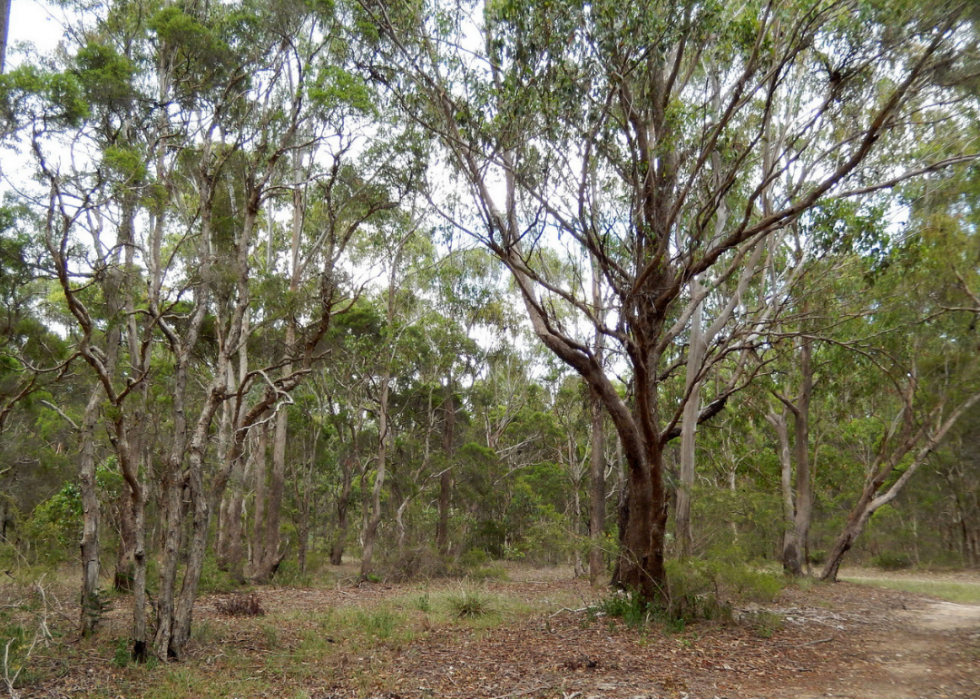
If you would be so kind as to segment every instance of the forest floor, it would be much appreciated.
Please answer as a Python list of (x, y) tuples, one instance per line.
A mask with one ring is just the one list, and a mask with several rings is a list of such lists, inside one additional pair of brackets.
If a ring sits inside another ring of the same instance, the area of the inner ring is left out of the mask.
[[(353, 567), (322, 588), (255, 588), (266, 615), (241, 619), (221, 613), (230, 595), (203, 595), (195, 609), (195, 635), (182, 662), (136, 666), (127, 662), (128, 599), (116, 596), (97, 638), (80, 640), (71, 628), (76, 612), (54, 585), (29, 588), (11, 583), (0, 587), (0, 636), (17, 628), (20, 640), (1, 668), (10, 679), (41, 621), (52, 634), (34, 647), (15, 686), (20, 697), (355, 697), (401, 698), (452, 697), (587, 699), (591, 697), (658, 698), (848, 697), (901, 699), (916, 697), (980, 697), (980, 605), (953, 603), (915, 593), (847, 582), (786, 587), (772, 604), (736, 608), (733, 623), (703, 622), (669, 630), (654, 625), (638, 631), (598, 613), (593, 605), (606, 593), (572, 577), (569, 570), (510, 567), (507, 581), (356, 584)], [(848, 570), (844, 577), (877, 578), (876, 583), (936, 578), (930, 574), (893, 575)], [(980, 575), (964, 573), (940, 577), (958, 585), (980, 585)], [(28, 607), (16, 608), (18, 590), (34, 599)], [(10, 692), (0, 681), (0, 695)]]

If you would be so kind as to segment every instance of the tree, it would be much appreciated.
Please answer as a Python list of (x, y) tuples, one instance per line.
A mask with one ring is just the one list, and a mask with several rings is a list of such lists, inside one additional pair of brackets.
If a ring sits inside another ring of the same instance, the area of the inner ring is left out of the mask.
[[(663, 455), (692, 393), (665, 404), (661, 388), (687, 360), (665, 361), (704, 298), (751, 268), (760, 248), (822, 201), (885, 189), (913, 173), (944, 167), (950, 159), (924, 160), (895, 169), (887, 152), (917, 133), (908, 115), (937, 99), (936, 76), (959, 61), (961, 45), (953, 37), (972, 34), (962, 6), (926, 10), (914, 2), (878, 10), (859, 2), (725, 5), (696, 2), (651, 2), (625, 8), (619, 3), (487, 4), (480, 18), (449, 4), (360, 3), (383, 36), (371, 73), (389, 86), (407, 112), (435, 135), (472, 202), (467, 208), (454, 199), (438, 200), (439, 214), (486, 246), (511, 271), (538, 339), (556, 356), (580, 373), (601, 400), (618, 433), (628, 467), (628, 486), (615, 582), (654, 602), (666, 599), (664, 551), (667, 513)], [(591, 301), (586, 272), (572, 285), (555, 276), (551, 250), (587, 269), (592, 259), (614, 301), (603, 313)], [(628, 369), (631, 392), (625, 401), (584, 334), (586, 327), (608, 338)], [(717, 413), (734, 385), (699, 412), (699, 421)], [(701, 294), (684, 295), (692, 279), (712, 273)], [(730, 329), (719, 337), (721, 352), (740, 334)], [(716, 230), (723, 204), (733, 214)]]

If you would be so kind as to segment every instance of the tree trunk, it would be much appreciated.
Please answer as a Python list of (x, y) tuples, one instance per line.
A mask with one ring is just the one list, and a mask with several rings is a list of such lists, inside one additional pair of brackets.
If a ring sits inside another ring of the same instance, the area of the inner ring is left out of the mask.
[(388, 401), (391, 376), (390, 371), (386, 369), (383, 374), (381, 382), (379, 402), (379, 439), (376, 460), (375, 481), (371, 492), (370, 515), (363, 533), (363, 543), (361, 567), (361, 578), (366, 578), (371, 570), (374, 548), (377, 536), (378, 527), (381, 517), (381, 495), (386, 473), (387, 451), (389, 442), (390, 432), (388, 409)]
[[(795, 542), (798, 549), (796, 563), (791, 572), (796, 577), (803, 576), (803, 566), (806, 562), (806, 553), (808, 549), (813, 500), (811, 466), (809, 455), (809, 414), (813, 385), (812, 356), (812, 338), (803, 336), (800, 345), (800, 360), (801, 384), (797, 397), (794, 415), (794, 444), (796, 467), (796, 488), (794, 530)], [(805, 317), (809, 310), (805, 303), (803, 312)]]
[[(690, 518), (691, 514), (692, 493), (695, 479), (695, 456), (697, 420), (699, 415), (701, 384), (699, 378), (704, 357), (704, 335), (702, 325), (703, 309), (702, 304), (697, 304), (692, 315), (686, 374), (685, 388), (688, 393), (682, 419), (679, 479), (675, 515), (675, 533), (678, 558), (685, 559), (691, 556), (693, 543)], [(702, 286), (695, 277), (690, 284), (692, 297), (701, 294)]]
[(254, 580), (266, 566), (265, 557), (264, 534), (266, 530), (266, 508), (268, 500), (266, 493), (269, 476), (268, 471), (267, 448), (269, 430), (267, 421), (263, 421), (256, 431), (252, 443), (252, 454), (255, 478), (253, 523), (251, 540), (252, 546), (248, 577)]
[[(285, 478), (285, 446), (288, 429), (288, 419), (284, 405), (277, 414), (273, 442), (272, 467), (269, 471), (269, 481), (264, 492), (265, 502), (263, 524), (264, 529), (256, 529), (253, 534), (255, 548), (261, 552), (251, 570), (250, 577), (253, 583), (266, 583), (276, 571), (284, 557), (285, 552), (280, 550), (280, 520)], [(256, 493), (256, 503), (257, 509), (259, 504), (257, 488)]]
[(81, 543), (82, 583), (80, 620), (81, 634), (86, 637), (95, 633), (101, 618), (101, 602), (99, 594), (100, 554), (99, 529), (100, 514), (96, 482), (95, 427), (98, 417), (103, 391), (101, 384), (96, 384), (91, 393), (83, 417), (79, 436), (81, 445), (80, 459), (79, 485), (82, 504), (82, 534)]
[(793, 474), (792, 451), (790, 443), (788, 426), (786, 417), (789, 410), (785, 406), (781, 415), (771, 411), (766, 417), (767, 421), (775, 428), (779, 447), (778, 453), (781, 470), (780, 489), (783, 507), (783, 540), (781, 554), (784, 570), (788, 574), (798, 576), (802, 574), (800, 552), (795, 525), (795, 508), (793, 486)]
[(0, 0), (0, 75), (4, 74), (5, 70), (5, 60), (9, 31), (9, 17), (11, 5), (11, 0)]
[(330, 564), (336, 566), (341, 565), (349, 528), (349, 521), (348, 512), (352, 490), (353, 475), (355, 460), (353, 456), (349, 456), (341, 461), (342, 471), (342, 487), (337, 499), (337, 528), (330, 555)]
[(590, 544), (589, 571), (591, 584), (595, 585), (606, 573), (605, 558), (603, 547), (606, 515), (605, 510), (605, 436), (604, 413), (595, 392), (590, 390), (591, 436), (590, 479)]
[(438, 553), (443, 556), (448, 555), (449, 547), (449, 517), (452, 480), (452, 463), (454, 456), (456, 412), (455, 408), (453, 378), (451, 370), (448, 375), (446, 390), (447, 394), (444, 403), (443, 446), (443, 451), (445, 458), (445, 465), (440, 477), (438, 505), (438, 520), (436, 540)]
[(651, 455), (656, 459), (653, 463), (630, 464), (624, 507), (625, 526), (620, 537), (621, 550), (613, 580), (614, 584), (623, 589), (635, 591), (643, 599), (658, 605), (666, 605), (669, 601), (669, 593), (664, 565), (664, 548), (667, 513), (662, 482), (662, 455), (657, 447)]
[(220, 519), (218, 528), (224, 542), (217, 552), (217, 561), (219, 569), (225, 571), (238, 582), (244, 582), (244, 550), (243, 541), (245, 532), (243, 527), (244, 507), (244, 485), (248, 477), (249, 465), (250, 461), (240, 455), (235, 461), (229, 477), (229, 486), (222, 500), (222, 505), (218, 515)]
[[(918, 469), (961, 416), (980, 400), (980, 393), (969, 395), (943, 420), (941, 419), (942, 403), (932, 410), (930, 416), (937, 421), (932, 430), (923, 425), (913, 432), (912, 428), (913, 418), (912, 413), (915, 383), (915, 371), (910, 373), (910, 382), (904, 408), (905, 428), (902, 435), (890, 454), (886, 454), (888, 438), (884, 439), (871, 470), (872, 476), (866, 484), (830, 554), (820, 578), (825, 581), (836, 581), (842, 558), (862, 532), (867, 521), (880, 507), (893, 501)], [(902, 460), (920, 440), (926, 441), (908, 465), (886, 492), (878, 496), (878, 491)]]

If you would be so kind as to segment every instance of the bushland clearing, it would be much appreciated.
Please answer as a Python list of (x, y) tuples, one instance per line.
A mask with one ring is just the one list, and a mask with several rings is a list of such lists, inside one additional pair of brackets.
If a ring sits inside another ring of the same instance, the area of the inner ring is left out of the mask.
[[(301, 588), (260, 587), (253, 590), (264, 616), (228, 616), (230, 594), (203, 594), (195, 610), (195, 632), (187, 658), (179, 663), (136, 666), (128, 661), (129, 597), (112, 597), (98, 637), (79, 640), (73, 580), (29, 584), (8, 577), (1, 586), (3, 635), (14, 640), (4, 670), (11, 679), (33, 638), (38, 639), (18, 678), (15, 691), (22, 697), (367, 697), (401, 698), (430, 697), (579, 697), (689, 697), (957, 697), (980, 697), (980, 607), (937, 600), (920, 594), (844, 582), (785, 588), (774, 602), (734, 608), (733, 621), (631, 627), (602, 613), (597, 606), (609, 592), (572, 577), (570, 570), (508, 566), (506, 580), (357, 584), (354, 567), (344, 567), (324, 586)], [(980, 576), (963, 574), (958, 582), (976, 584)]]

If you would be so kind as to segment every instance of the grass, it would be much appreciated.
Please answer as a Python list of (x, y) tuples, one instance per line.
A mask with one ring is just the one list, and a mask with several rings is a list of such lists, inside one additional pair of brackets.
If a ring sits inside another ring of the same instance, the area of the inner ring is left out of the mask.
[(898, 578), (841, 576), (842, 580), (858, 584), (880, 587), (936, 597), (955, 603), (966, 604), (980, 604), (980, 583)]
[[(336, 603), (293, 607), (282, 605), (266, 610), (265, 617), (228, 617), (217, 611), (196, 616), (185, 660), (179, 663), (134, 664), (129, 656), (128, 613), (116, 614), (97, 636), (69, 645), (59, 640), (44, 654), (53, 657), (26, 664), (19, 687), (77, 672), (85, 679), (84, 693), (92, 697), (139, 696), (196, 698), (205, 686), (212, 697), (251, 696), (267, 690), (279, 696), (304, 696), (305, 688), (345, 684), (367, 697), (395, 691), (385, 671), (391, 657), (403, 652), (417, 639), (448, 629), (464, 630), (477, 636), (491, 629), (564, 608), (582, 608), (581, 591), (559, 590), (542, 597), (508, 590), (508, 584), (468, 581), (451, 583), (447, 581), (407, 585), (389, 597), (358, 600), (355, 592), (343, 591)], [(29, 585), (0, 588), (21, 603), (16, 610), (0, 609), (0, 635), (13, 634), (20, 625), (25, 634), (34, 615)], [(72, 638), (71, 618), (50, 614), (48, 618), (56, 638)], [(75, 592), (73, 580), (58, 596), (66, 600)], [(125, 607), (129, 598), (120, 595), (112, 603)], [(263, 588), (257, 596), (272, 599), (268, 589)]]

